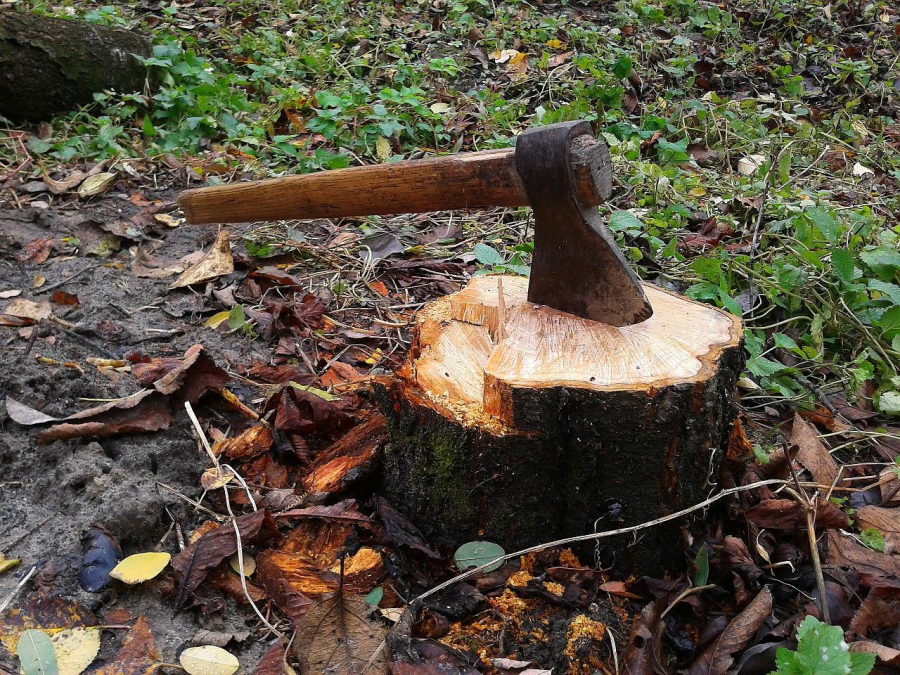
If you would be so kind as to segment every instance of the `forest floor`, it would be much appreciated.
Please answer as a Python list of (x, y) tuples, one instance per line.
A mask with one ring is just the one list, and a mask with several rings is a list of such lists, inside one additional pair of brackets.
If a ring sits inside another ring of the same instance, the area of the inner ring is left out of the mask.
[[(24, 628), (79, 628), (78, 645), (102, 640), (87, 672), (153, 672), (192, 643), (225, 645), (250, 673), (271, 645), (260, 675), (279, 672), (293, 627), (305, 646), (325, 639), (303, 617), (337, 586), (338, 557), (348, 554), (347, 587), (381, 607), (386, 626), (411, 598), (455, 574), (451, 553), (397, 535), (400, 516), (372, 498), (374, 459), (384, 438), (369, 382), (403, 363), (414, 311), (482, 270), (528, 274), (531, 214), (525, 209), (239, 226), (221, 231), (185, 225), (173, 199), (187, 187), (505, 146), (533, 123), (590, 119), (611, 149), (617, 187), (601, 210), (641, 277), (744, 317), (748, 368), (741, 382), (741, 419), (720, 484), (741, 485), (766, 477), (793, 480), (784, 448), (795, 448), (798, 499), (818, 485), (820, 565), (810, 553), (803, 508), (763, 488), (740, 495), (709, 519), (706, 538), (695, 539), (680, 574), (665, 580), (608, 578), (559, 550), (517, 561), (454, 588), (411, 629), (425, 664), (443, 662), (462, 672), (619, 672), (770, 672), (778, 647), (795, 647), (798, 622), (817, 607), (822, 566), (831, 620), (850, 642), (875, 642), (884, 650), (878, 668), (898, 668), (900, 409), (900, 16), (894, 2), (709, 2), (673, 0), (572, 4), (435, 0), (431, 2), (125, 2), (118, 5), (20, 0), (11, 7), (137, 29), (152, 38), (154, 93), (103, 94), (88, 108), (34, 126), (0, 124), (0, 395), (8, 399), (0, 418), (0, 551), (18, 566), (0, 564), (0, 603), (14, 594), (0, 622), (0, 669), (16, 672), (16, 642)], [(174, 568), (139, 586), (109, 580), (95, 593), (83, 562), (101, 540), (125, 554), (171, 551)], [(201, 475), (213, 465), (183, 407), (188, 399), (212, 441), (241, 438), (224, 452), (260, 503), (257, 513), (232, 479), (228, 504), (215, 484), (201, 504)], [(233, 554), (206, 522), (226, 523), (232, 506), (247, 517), (246, 545), (259, 564), (245, 591), (228, 561)], [(230, 240), (231, 268), (180, 288), (170, 287), (185, 270), (222, 262), (222, 235)], [(315, 482), (328, 458), (357, 469), (362, 481)], [(38, 412), (60, 418), (109, 402), (87, 429), (41, 419)], [(274, 436), (259, 444), (256, 414), (273, 410)], [(363, 427), (372, 442), (341, 447), (348, 430)], [(204, 541), (205, 564), (184, 559)], [(262, 611), (267, 627), (245, 600), (248, 592)], [(141, 626), (141, 615), (154, 634), (158, 655)], [(142, 648), (122, 653), (126, 633)], [(507, 656), (530, 666), (490, 662)]]

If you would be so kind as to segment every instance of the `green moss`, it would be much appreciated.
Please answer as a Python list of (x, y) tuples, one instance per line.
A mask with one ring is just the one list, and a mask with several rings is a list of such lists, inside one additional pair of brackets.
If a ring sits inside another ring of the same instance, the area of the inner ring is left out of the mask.
[(465, 440), (440, 431), (432, 431), (421, 435), (415, 440), (420, 446), (419, 453), (423, 453), (425, 461), (419, 461), (414, 464), (412, 478), (414, 483), (422, 486), (428, 494), (430, 507), (443, 515), (443, 519), (451, 527), (458, 525), (467, 526), (472, 515), (472, 505), (468, 496), (469, 490), (467, 473), (469, 469), (463, 449), (466, 445)]

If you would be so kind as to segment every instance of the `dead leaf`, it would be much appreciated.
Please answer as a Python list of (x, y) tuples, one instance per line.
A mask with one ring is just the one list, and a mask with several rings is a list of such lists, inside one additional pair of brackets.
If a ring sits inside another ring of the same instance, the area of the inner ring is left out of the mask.
[(157, 431), (168, 427), (173, 420), (168, 398), (153, 390), (144, 390), (134, 395), (74, 414), (64, 418), (62, 423), (40, 432), (37, 437), (40, 442), (88, 436), (98, 437), (141, 432)]
[(900, 666), (900, 650), (896, 649), (871, 641), (852, 642), (849, 646), (849, 651), (855, 653), (871, 653), (875, 654), (879, 662), (886, 665)]
[(8, 396), (5, 401), (7, 412), (11, 419), (17, 423), (24, 426), (29, 426), (59, 421), (59, 419), (45, 414), (21, 403)]
[(370, 263), (383, 259), (395, 254), (404, 252), (405, 248), (398, 238), (394, 235), (389, 233), (381, 233), (360, 239), (357, 244), (361, 247), (358, 254), (361, 259)]
[(74, 306), (80, 304), (78, 296), (59, 289), (57, 289), (50, 294), (50, 302), (54, 304), (69, 306)]
[(52, 194), (62, 194), (78, 186), (85, 178), (88, 175), (84, 172), (76, 170), (66, 178), (59, 180), (52, 179), (45, 173), (42, 179), (49, 189)]
[[(805, 508), (795, 500), (789, 499), (769, 499), (745, 510), (746, 518), (760, 528), (786, 530), (806, 529)], [(817, 529), (840, 529), (848, 526), (848, 518), (833, 502), (819, 501), (817, 505), (815, 524)]]
[(640, 614), (634, 618), (623, 659), (624, 665), (624, 671), (630, 675), (655, 675), (658, 671), (657, 665), (663, 662), (661, 655), (661, 642), (658, 636), (662, 635), (660, 615), (666, 606), (666, 600), (658, 600), (644, 606)]
[(232, 256), (228, 230), (224, 229), (219, 232), (218, 237), (210, 250), (197, 263), (186, 269), (184, 273), (170, 285), (170, 289), (175, 289), (206, 281), (230, 274), (234, 271), (234, 262)]
[[(307, 597), (316, 597), (337, 591), (340, 587), (340, 565), (335, 556), (315, 555), (306, 551), (290, 552), (274, 550), (268, 550), (260, 553), (257, 559), (257, 578), (266, 590), (279, 587), (280, 583), (285, 583), (289, 591)], [(345, 561), (343, 586), (346, 591), (356, 593), (367, 593), (383, 578), (385, 571), (381, 555), (372, 548), (364, 547)]]
[(280, 639), (268, 648), (254, 671), (254, 675), (286, 675), (285, 664), (285, 656), (287, 649), (287, 644), (284, 639)]
[(217, 366), (213, 360), (200, 344), (194, 344), (186, 351), (184, 357), (176, 365), (154, 382), (153, 387), (162, 394), (175, 396), (179, 408), (183, 406), (184, 401), (196, 402), (202, 394), (208, 391), (220, 392), (228, 382), (230, 378), (226, 371)]
[(3, 311), (3, 313), (12, 316), (32, 320), (36, 322), (47, 319), (52, 315), (52, 309), (48, 300), (43, 300), (39, 303), (23, 298), (15, 298)]
[(384, 499), (376, 496), (376, 508), (385, 528), (388, 537), (396, 546), (405, 546), (422, 553), (431, 558), (440, 559), (439, 552), (428, 546), (418, 528), (397, 511)]
[(878, 636), (886, 630), (893, 629), (900, 624), (900, 599), (895, 591), (887, 590), (883, 592), (878, 589), (872, 589), (861, 604), (850, 624), (849, 629), (852, 633), (862, 638), (873, 638)]
[[(206, 577), (210, 570), (238, 551), (234, 529), (231, 524), (224, 524), (214, 529), (186, 548), (171, 560), (171, 566), (175, 570), (179, 593), (175, 609), (180, 609), (184, 604), (189, 594), (194, 592)], [(238, 517), (234, 520), (240, 531), (242, 543), (246, 546), (267, 541), (279, 537), (277, 527), (269, 511), (265, 509)]]
[(328, 506), (314, 506), (286, 511), (279, 513), (277, 517), (290, 518), (319, 518), (341, 522), (346, 522), (370, 526), (372, 520), (358, 511), (358, 505), (355, 499), (349, 498)]
[(757, 154), (751, 154), (740, 159), (737, 166), (738, 172), (742, 175), (752, 175), (756, 173), (762, 165), (766, 162), (767, 158), (763, 155)]
[(575, 55), (575, 51), (569, 51), (549, 57), (548, 62), (548, 67), (553, 68), (557, 67), (563, 64), (569, 60)]
[(86, 199), (106, 192), (114, 186), (118, 176), (114, 173), (106, 172), (89, 176), (82, 182), (78, 192), (79, 198)]
[(733, 654), (743, 649), (754, 636), (759, 628), (771, 614), (773, 607), (773, 599), (768, 587), (764, 587), (748, 606), (731, 621), (719, 637), (707, 647), (688, 669), (688, 675), (724, 675), (733, 663)]
[(854, 517), (861, 529), (873, 528), (878, 530), (884, 535), (885, 553), (891, 554), (900, 552), (900, 509), (879, 507), (872, 505), (868, 505), (859, 509)]
[(9, 609), (0, 616), (0, 641), (9, 653), (15, 653), (16, 645), (21, 634), (27, 630), (46, 630), (96, 626), (98, 622), (91, 611), (75, 601), (62, 597), (37, 594), (24, 600), (17, 606)]
[(100, 646), (101, 629), (97, 627), (78, 627), (63, 630), (50, 636), (56, 655), (58, 670), (58, 675), (80, 675), (94, 660), (99, 652)]
[(94, 675), (150, 675), (158, 670), (163, 655), (158, 651), (146, 617), (141, 615), (132, 627), (112, 662), (95, 671)]
[(22, 291), (21, 289), (12, 289), (4, 291), (0, 291), (0, 299), (7, 299), (15, 297), (21, 295)]
[(884, 578), (900, 578), (900, 557), (890, 555), (869, 549), (844, 536), (833, 530), (827, 532), (828, 540), (828, 562), (843, 568), (856, 570), (860, 575), (861, 582), (865, 585), (870, 585), (872, 581)]
[(385, 627), (368, 617), (368, 608), (364, 600), (340, 593), (324, 601), (309, 611), (301, 623), (295, 643), (295, 652), (304, 675), (357, 675), (386, 673), (386, 653), (384, 642), (387, 632)]
[(250, 427), (236, 437), (216, 442), (213, 446), (213, 452), (218, 456), (228, 459), (249, 460), (269, 450), (274, 442), (274, 436), (269, 424), (261, 423)]
[(795, 414), (791, 435), (791, 444), (797, 445), (799, 449), (796, 458), (810, 473), (817, 483), (827, 486), (833, 485), (838, 476), (838, 468), (835, 460), (819, 438), (818, 432), (799, 415)]
[(22, 255), (20, 259), (24, 262), (31, 262), (35, 264), (41, 264), (47, 260), (52, 250), (55, 240), (53, 237), (37, 238), (29, 242), (25, 247)]

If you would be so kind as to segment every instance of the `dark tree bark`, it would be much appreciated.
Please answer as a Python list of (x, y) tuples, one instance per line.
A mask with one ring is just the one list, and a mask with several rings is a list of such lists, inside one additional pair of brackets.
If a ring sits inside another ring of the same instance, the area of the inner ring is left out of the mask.
[(81, 22), (46, 17), (30, 13), (6, 10), (0, 12), (0, 114), (14, 120), (43, 121), (91, 102), (94, 93), (109, 89), (124, 93), (139, 92), (145, 87), (146, 69), (133, 55), (150, 56), (150, 44), (146, 39), (128, 30), (97, 26)]
[[(713, 487), (735, 417), (734, 386), (743, 364), (740, 320), (713, 309), (647, 286), (655, 317), (639, 328), (616, 329), (586, 322), (566, 327), (555, 311), (519, 304), (516, 278), (504, 277), (505, 316), (501, 318), (485, 301), (492, 277), (479, 277), (463, 292), (424, 309), (419, 316), (417, 342), (400, 377), (380, 390), (392, 437), (384, 456), (383, 490), (388, 500), (420, 527), (433, 543), (456, 545), (472, 539), (489, 539), (513, 550), (569, 536), (619, 528), (650, 521), (704, 500)], [(704, 515), (699, 511), (693, 517), (641, 531), (637, 544), (631, 536), (602, 540), (603, 563), (637, 575), (685, 569), (680, 529)], [(461, 378), (484, 376), (473, 386), (459, 386)], [(558, 351), (545, 359), (539, 352), (550, 343)], [(571, 341), (571, 358), (565, 358), (565, 334)]]

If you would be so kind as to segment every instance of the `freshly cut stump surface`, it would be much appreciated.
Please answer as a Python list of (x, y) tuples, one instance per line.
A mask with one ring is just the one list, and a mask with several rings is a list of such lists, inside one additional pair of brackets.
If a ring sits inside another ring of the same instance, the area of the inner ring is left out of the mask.
[[(391, 438), (385, 457), (383, 487), (393, 505), (408, 515), (434, 542), (455, 545), (478, 537), (496, 541), (509, 549), (580, 534), (647, 522), (702, 500), (714, 484), (734, 419), (733, 387), (743, 365), (741, 321), (732, 315), (644, 283), (654, 315), (643, 323), (622, 327), (607, 326), (526, 302), (527, 278), (481, 275), (459, 292), (436, 301), (418, 313), (416, 342), (400, 375), (383, 391)], [(647, 573), (680, 563), (678, 541), (681, 524), (643, 531), (639, 542), (604, 540), (604, 546), (618, 567)]]

